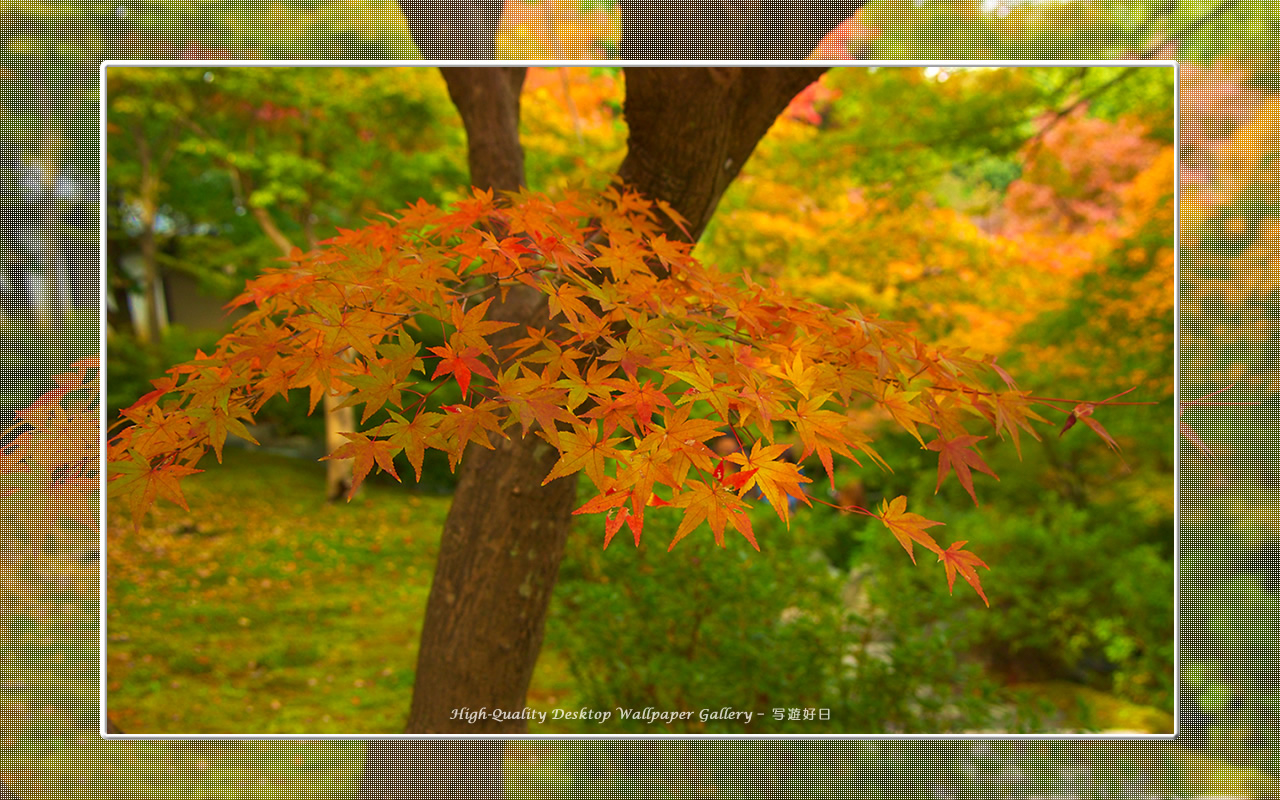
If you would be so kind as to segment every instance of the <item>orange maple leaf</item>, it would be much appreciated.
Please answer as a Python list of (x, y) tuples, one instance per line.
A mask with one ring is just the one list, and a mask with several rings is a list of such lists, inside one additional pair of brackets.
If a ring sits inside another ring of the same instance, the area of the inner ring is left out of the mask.
[(982, 402), (990, 408), (979, 406), (979, 411), (991, 421), (997, 434), (1003, 438), (1003, 434), (1007, 429), (1021, 460), (1019, 427), (1030, 433), (1038, 441), (1041, 435), (1030, 425), (1030, 420), (1048, 421), (1032, 409), (1027, 398), (1027, 393), (1016, 391), (1004, 392), (982, 397)]
[(944, 524), (940, 522), (929, 520), (918, 514), (906, 511), (907, 499), (904, 495), (892, 501), (884, 501), (879, 518), (889, 529), (908, 553), (915, 564), (912, 542), (917, 542), (936, 554), (941, 555), (943, 551), (930, 534), (925, 532), (926, 528)]
[(468, 311), (464, 310), (463, 303), (454, 302), (451, 307), (451, 321), (456, 329), (454, 334), (462, 346), (476, 347), (480, 353), (491, 355), (492, 351), (484, 337), (515, 325), (515, 323), (484, 319), (485, 315), (494, 298), (491, 296)]
[(990, 608), (990, 603), (981, 586), (975, 567), (979, 566), (989, 570), (989, 566), (973, 553), (960, 549), (966, 544), (968, 540), (961, 540), (954, 543), (944, 551), (939, 554), (939, 561), (943, 562), (948, 580), (949, 591), (953, 594), (954, 580), (958, 571), (975, 590), (983, 600), (986, 605)]
[(788, 496), (795, 497), (808, 505), (812, 504), (799, 485), (812, 481), (800, 473), (797, 464), (777, 460), (791, 445), (785, 444), (762, 446), (758, 439), (753, 445), (750, 455), (735, 452), (727, 456), (728, 460), (755, 471), (745, 481), (739, 491), (740, 497), (754, 486), (758, 486), (778, 514), (789, 527)]
[(435, 426), (443, 415), (432, 412), (421, 412), (411, 421), (393, 411), (389, 412), (390, 420), (381, 427), (382, 432), (395, 449), (402, 450), (414, 469), (416, 478), (421, 481), (421, 472), (426, 446), (442, 447), (443, 439)]
[(349, 503), (360, 485), (376, 463), (382, 471), (391, 474), (398, 482), (400, 479), (395, 468), (393, 457), (399, 449), (391, 441), (384, 439), (374, 439), (363, 433), (357, 432), (343, 431), (342, 435), (350, 439), (321, 460), (353, 459), (353, 479), (347, 498)]
[(848, 442), (843, 430), (849, 423), (848, 416), (822, 408), (832, 394), (827, 392), (797, 403), (794, 411), (784, 411), (781, 416), (791, 420), (804, 446), (803, 459), (816, 451), (827, 473), (833, 490), (835, 486), (832, 452), (842, 455), (856, 462), (857, 460), (847, 446)]
[(551, 481), (583, 470), (598, 488), (603, 488), (605, 484), (604, 466), (606, 458), (617, 458), (619, 452), (613, 447), (624, 439), (620, 437), (600, 439), (599, 423), (593, 422), (583, 425), (575, 425), (573, 431), (537, 432), (560, 451), (561, 456), (541, 484), (545, 485)]
[(726, 522), (731, 522), (758, 552), (759, 550), (747, 511), (748, 507), (738, 496), (715, 485), (699, 481), (679, 493), (672, 504), (685, 509), (685, 514), (668, 549), (673, 549), (676, 544), (705, 520), (711, 526), (717, 545), (724, 546), (723, 532)]
[(897, 423), (923, 445), (923, 440), (916, 426), (917, 422), (928, 424), (930, 420), (929, 416), (921, 408), (911, 405), (911, 401), (920, 395), (920, 392), (906, 392), (900, 391), (888, 383), (877, 381), (882, 406), (889, 412)]
[(153, 504), (158, 494), (189, 510), (179, 484), (181, 478), (203, 471), (191, 467), (174, 463), (165, 463), (154, 465), (137, 451), (132, 451), (128, 461), (118, 461), (112, 465), (113, 477), (110, 486), (110, 495), (124, 497), (128, 502), (135, 531), (140, 528), (142, 516)]
[[(350, 407), (364, 403), (364, 410), (361, 420), (362, 425), (380, 408), (388, 402), (399, 408), (401, 404), (401, 390), (410, 387), (411, 383), (404, 381), (392, 370), (377, 362), (367, 362), (368, 373), (356, 373), (345, 375), (342, 379), (356, 390), (341, 403), (338, 408)], [(444, 365), (443, 360), (437, 370), (438, 374)]]

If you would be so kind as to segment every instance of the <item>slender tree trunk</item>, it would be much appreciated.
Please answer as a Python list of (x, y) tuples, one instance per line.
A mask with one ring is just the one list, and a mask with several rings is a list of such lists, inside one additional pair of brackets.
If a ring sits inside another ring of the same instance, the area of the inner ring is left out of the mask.
[[(353, 406), (338, 408), (350, 394), (329, 392), (323, 398), (326, 452), (332, 453), (338, 448), (349, 441), (342, 433), (358, 431)], [(335, 502), (348, 499), (354, 477), (354, 459), (331, 459), (326, 461), (326, 481), (325, 496), (327, 500)], [(345, 359), (350, 360), (350, 354), (343, 354)]]
[[(41, 113), (39, 161), (42, 196), (40, 201), (37, 228), (40, 253), (40, 294), (37, 319), (42, 328), (60, 328), (65, 325), (68, 307), (62, 237), (59, 232), (62, 215), (57, 190), (58, 179), (61, 172), (65, 139), (54, 108), (54, 100), (49, 96), (47, 75), (36, 74), (36, 99)], [(50, 346), (58, 340), (52, 339)]]
[(163, 333), (159, 294), (161, 290), (158, 260), (158, 248), (155, 229), (156, 224), (159, 184), (152, 158), (150, 145), (145, 136), (139, 131), (136, 137), (141, 171), (139, 197), (142, 230), (140, 240), (142, 268), (143, 320), (135, 320), (135, 324), (142, 322), (134, 330), (143, 344), (159, 343)]

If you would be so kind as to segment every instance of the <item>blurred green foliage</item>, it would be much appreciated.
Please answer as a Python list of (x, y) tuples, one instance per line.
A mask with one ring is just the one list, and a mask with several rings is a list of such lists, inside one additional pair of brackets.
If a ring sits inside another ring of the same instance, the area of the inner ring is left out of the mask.
[[(944, 638), (925, 630), (882, 633), (872, 615), (877, 608), (857, 600), (860, 584), (829, 562), (815, 541), (849, 536), (853, 517), (824, 514), (825, 531), (815, 531), (807, 516), (789, 530), (765, 507), (754, 514), (753, 524), (763, 548), (759, 554), (736, 540), (721, 550), (707, 537), (689, 537), (668, 555), (656, 536), (637, 549), (622, 541), (601, 552), (592, 531), (574, 537), (562, 568), (547, 641), (564, 652), (583, 700), (590, 707), (693, 711), (692, 719), (661, 725), (611, 720), (610, 731), (629, 733), (863, 733), (956, 731), (988, 724), (995, 690), (972, 664), (962, 664), (952, 655)], [(745, 726), (739, 721), (699, 720), (699, 711), (725, 708), (764, 713)], [(678, 519), (664, 509), (651, 509), (645, 518), (653, 533), (674, 529)], [(775, 718), (774, 712), (794, 709), (814, 715), (799, 721)]]

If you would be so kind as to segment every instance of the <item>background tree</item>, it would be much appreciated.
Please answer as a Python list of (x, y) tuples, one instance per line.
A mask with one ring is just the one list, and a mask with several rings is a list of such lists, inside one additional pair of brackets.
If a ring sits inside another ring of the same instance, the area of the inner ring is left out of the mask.
[[(235, 264), (254, 264), (264, 257), (260, 247), (268, 242), (279, 258), (297, 248), (312, 249), (339, 226), (370, 212), (376, 199), (407, 197), (413, 175), (450, 175), (438, 156), (443, 142), (430, 134), (406, 135), (416, 125), (437, 131), (431, 123), (442, 111), (435, 87), (405, 70), (297, 71), (223, 71), (215, 85), (212, 72), (194, 69), (185, 72), (120, 70), (114, 74), (109, 115), (121, 135), (108, 138), (110, 143), (132, 148), (112, 160), (125, 173), (113, 178), (117, 185), (137, 188), (126, 198), (137, 221), (145, 318), (159, 321), (160, 270), (157, 234), (162, 198), (178, 199), (161, 172), (181, 152), (186, 182), (200, 186), (179, 202), (187, 229), (224, 218), (229, 203), (256, 223), (260, 234), (232, 252), (218, 246), (222, 237), (200, 236), (180, 258), (166, 259), (167, 266), (217, 280), (228, 270), (237, 278), (253, 272)], [(323, 398), (326, 448), (330, 452), (346, 441), (342, 434), (356, 429), (353, 413), (341, 395), (328, 394)], [(329, 461), (325, 495), (332, 500), (343, 496), (352, 484), (350, 460)], [(143, 346), (151, 344), (151, 330), (141, 328)], [(420, 195), (438, 195), (440, 188), (423, 186)], [(170, 216), (162, 220), (170, 229), (181, 225)], [(402, 124), (367, 125), (371, 118)], [(122, 279), (112, 264), (111, 277)]]

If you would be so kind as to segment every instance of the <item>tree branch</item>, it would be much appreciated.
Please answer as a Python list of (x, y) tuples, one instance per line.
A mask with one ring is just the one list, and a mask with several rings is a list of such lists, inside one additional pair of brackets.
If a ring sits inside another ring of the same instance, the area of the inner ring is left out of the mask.
[[(278, 227), (268, 210), (260, 207), (250, 201), (253, 188), (251, 178), (233, 162), (225, 158), (218, 158), (217, 161), (228, 170), (233, 182), (233, 187), (242, 203), (251, 212), (263, 231), (281, 251), (282, 255), (286, 256), (293, 250), (294, 244)], [(216, 139), (198, 122), (189, 118), (182, 118), (179, 122), (198, 136), (207, 139)]]
[(451, 99), (461, 115), (467, 134), (468, 160), (472, 185), (482, 189), (514, 191), (525, 185), (524, 157), (519, 137), (520, 96), (527, 69), (522, 67), (442, 67), (441, 72), (446, 82)]
[(277, 225), (268, 210), (252, 202), (250, 198), (253, 191), (252, 179), (237, 166), (227, 161), (226, 165), (239, 192), (244, 205), (251, 213), (265, 234), (277, 247), (285, 257), (294, 249), (294, 244)]
[(713, 214), (722, 195), (741, 170), (757, 144), (795, 95), (826, 71), (822, 66), (751, 68), (727, 67), (625, 67), (626, 93), (624, 111), (629, 130), (628, 151), (618, 172), (620, 182), (648, 197), (666, 201), (688, 220), (689, 238), (675, 224), (665, 224), (667, 237), (697, 241)]

